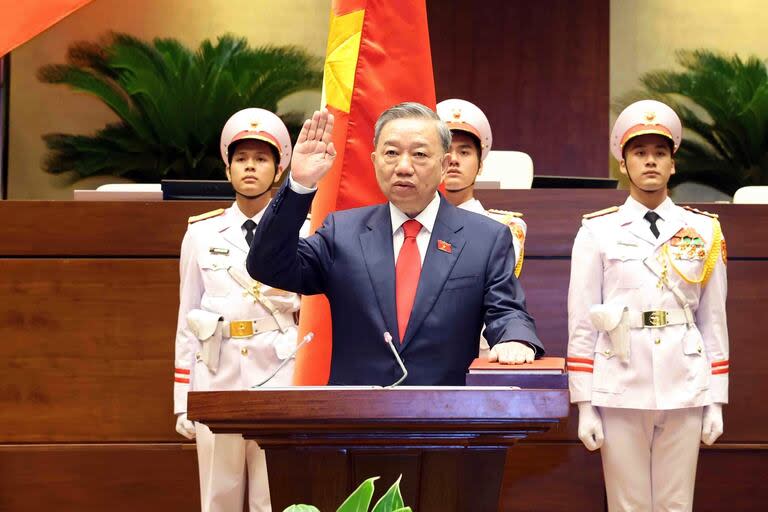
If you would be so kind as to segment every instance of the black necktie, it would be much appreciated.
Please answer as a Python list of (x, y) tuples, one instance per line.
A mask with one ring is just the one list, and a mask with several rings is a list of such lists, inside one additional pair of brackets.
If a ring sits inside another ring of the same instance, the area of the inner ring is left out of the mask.
[(659, 230), (655, 223), (660, 219), (660, 215), (650, 209), (644, 216), (644, 220), (645, 218), (650, 224), (650, 230), (654, 236), (654, 237), (658, 238), (660, 234)]
[(248, 246), (250, 247), (252, 243), (254, 237), (254, 233), (257, 225), (253, 220), (249, 219), (243, 223), (242, 227), (246, 230), (245, 239)]

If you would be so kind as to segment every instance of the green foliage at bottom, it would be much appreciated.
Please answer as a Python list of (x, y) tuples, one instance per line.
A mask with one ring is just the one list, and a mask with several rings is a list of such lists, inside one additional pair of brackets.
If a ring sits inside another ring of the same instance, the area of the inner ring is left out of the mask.
[[(380, 477), (372, 477), (361, 483), (358, 487), (339, 507), (335, 512), (368, 512), (374, 492), (374, 482)], [(412, 509), (404, 504), (399, 486), (401, 478), (400, 476), (387, 491), (374, 505), (370, 512), (412, 512)], [(282, 512), (320, 512), (320, 510), (312, 505), (300, 504), (296, 504), (287, 508)]]

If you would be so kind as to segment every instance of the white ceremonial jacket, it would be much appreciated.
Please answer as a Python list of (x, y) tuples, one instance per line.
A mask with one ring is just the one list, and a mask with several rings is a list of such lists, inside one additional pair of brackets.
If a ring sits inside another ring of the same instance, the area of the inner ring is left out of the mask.
[[(182, 243), (180, 261), (180, 300), (175, 349), (174, 407), (175, 414), (186, 412), (188, 390), (231, 390), (246, 389), (266, 378), (290, 355), (296, 345), (297, 331), (294, 314), (299, 308), (300, 300), (298, 295), (264, 285), (252, 280), (245, 269), (245, 261), (249, 249), (241, 226), (247, 218), (234, 203), (230, 208), (192, 217)], [(269, 329), (279, 324), (283, 329), (275, 328), (246, 337), (234, 338), (229, 325), (233, 321)], [(269, 381), (268, 386), (283, 386), (292, 384), (293, 364), (292, 360)], [(253, 220), (259, 222), (263, 210)]]
[(569, 333), (568, 356), (569, 384), (572, 402), (590, 401), (594, 406), (656, 410), (702, 406), (728, 402), (728, 336), (726, 320), (726, 249), (716, 216), (678, 207), (669, 198), (654, 211), (662, 217), (658, 224), (661, 236), (655, 238), (644, 215), (649, 210), (630, 197), (623, 206), (586, 215), (574, 242), (568, 300)]

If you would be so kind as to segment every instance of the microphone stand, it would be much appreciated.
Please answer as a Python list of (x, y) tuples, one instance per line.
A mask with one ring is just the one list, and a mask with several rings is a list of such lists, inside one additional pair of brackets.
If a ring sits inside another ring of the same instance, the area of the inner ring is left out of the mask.
[(384, 332), (384, 339), (387, 344), (390, 348), (395, 358), (403, 373), (402, 377), (394, 383), (385, 387), (389, 388), (393, 388), (397, 386), (405, 380), (408, 376), (408, 372), (401, 359), (392, 341), (392, 335), (388, 332)]
[(295, 355), (301, 347), (305, 344), (310, 342), (314, 338), (314, 333), (310, 332), (305, 336), (302, 340), (295, 348), (289, 356), (283, 360), (279, 366), (266, 378), (255, 385), (251, 386), (251, 389), (263, 386), (265, 384), (271, 380)]

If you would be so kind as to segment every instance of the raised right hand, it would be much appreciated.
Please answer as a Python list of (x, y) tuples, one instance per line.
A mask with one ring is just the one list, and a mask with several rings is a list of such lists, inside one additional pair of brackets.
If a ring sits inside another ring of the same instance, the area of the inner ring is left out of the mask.
[(193, 422), (187, 419), (187, 413), (181, 413), (177, 415), (176, 426), (176, 431), (181, 435), (190, 440), (195, 439), (196, 435), (195, 427)]
[(300, 185), (310, 188), (314, 188), (322, 177), (329, 171), (336, 157), (336, 151), (331, 139), (334, 123), (334, 116), (325, 109), (321, 111), (315, 111), (311, 119), (305, 121), (293, 151), (291, 166), (291, 178)]

